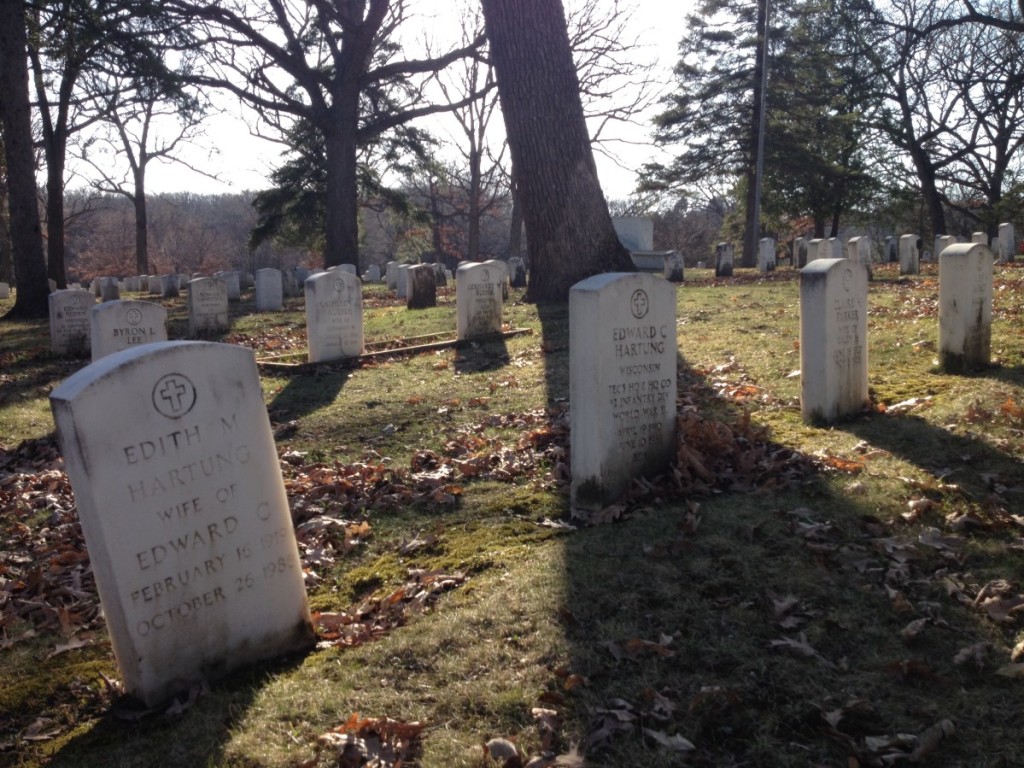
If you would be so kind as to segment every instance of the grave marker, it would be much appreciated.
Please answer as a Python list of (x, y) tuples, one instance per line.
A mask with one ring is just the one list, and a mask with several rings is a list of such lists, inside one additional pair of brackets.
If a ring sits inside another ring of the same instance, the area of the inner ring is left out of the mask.
[(725, 242), (721, 242), (716, 246), (715, 277), (725, 277), (732, 276), (733, 272), (733, 247), (731, 243)]
[(241, 282), (239, 273), (236, 271), (223, 271), (215, 273), (215, 277), (223, 282), (225, 286), (228, 301), (239, 301), (241, 296)]
[(362, 353), (364, 341), (363, 331), (361, 282), (357, 276), (346, 271), (327, 271), (309, 278), (304, 282), (308, 358), (310, 362), (320, 362), (358, 356)]
[(283, 281), (281, 271), (273, 268), (264, 268), (257, 270), (255, 278), (255, 307), (257, 312), (280, 311), (283, 307)]
[(901, 235), (899, 242), (899, 253), (900, 275), (916, 275), (920, 273), (919, 238), (915, 235), (911, 234)]
[(210, 334), (217, 334), (228, 330), (230, 326), (228, 296), (227, 287), (224, 281), (215, 277), (205, 277), (192, 280), (188, 285), (187, 303), (189, 315), (189, 337), (196, 338)]
[(676, 342), (675, 287), (658, 276), (639, 273), (604, 273), (581, 281), (570, 289), (570, 419), (572, 479), (571, 508), (595, 512), (616, 501), (629, 487), (634, 476), (659, 474), (669, 464), (675, 449), (677, 347)]
[(5, 282), (0, 282), (0, 299), (6, 300), (11, 298), (11, 290), (9, 284)]
[(422, 309), (437, 306), (436, 273), (434, 264), (411, 265), (406, 272), (407, 286), (406, 291), (407, 309)]
[(366, 281), (376, 283), (381, 281), (381, 267), (377, 264), (371, 264), (366, 271), (365, 277)]
[(508, 262), (511, 286), (515, 288), (523, 288), (527, 287), (527, 272), (525, 260), (519, 256), (514, 256), (509, 258)]
[(56, 290), (48, 295), (49, 322), (52, 353), (59, 355), (84, 356), (90, 353), (91, 341), (90, 309), (95, 305), (95, 298), (91, 291), (83, 289)]
[(1012, 223), (1001, 223), (998, 228), (998, 239), (999, 247), (997, 255), (1000, 263), (1009, 263), (1014, 261), (1017, 249), (1017, 246), (1014, 231), (1014, 227)]
[(396, 267), (395, 274), (396, 286), (395, 284), (397, 298), (407, 298), (408, 294), (408, 270), (413, 265), (405, 264), (400, 264)]
[(949, 373), (963, 373), (987, 367), (990, 361), (993, 290), (993, 252), (987, 246), (979, 244), (955, 244), (945, 248), (940, 257), (939, 316), (939, 361), (941, 369)]
[(860, 412), (869, 405), (867, 329), (867, 271), (845, 259), (819, 259), (800, 271), (800, 324), (801, 410), (804, 421), (810, 423), (830, 423), (848, 415)]
[(665, 258), (664, 277), (671, 282), (678, 283), (684, 282), (684, 273), (685, 269), (682, 255), (677, 251), (666, 251)]
[(309, 646), (314, 640), (294, 533), (253, 353), (240, 346), (199, 342), (172, 342), (119, 352), (68, 377), (49, 397), (115, 655), (126, 690), (152, 707), (199, 681), (222, 675), (245, 664)]
[(798, 237), (793, 240), (791, 262), (792, 266), (800, 268), (807, 265), (808, 257), (808, 243), (806, 238), (802, 237)]
[(775, 266), (775, 242), (773, 238), (761, 238), (759, 242), (757, 258), (757, 269), (763, 274), (773, 270)]
[(178, 275), (174, 274), (161, 275), (159, 279), (160, 285), (160, 294), (162, 298), (171, 298), (178, 297), (180, 293), (180, 280)]
[(457, 336), (459, 340), (501, 333), (502, 328), (502, 304), (500, 287), (488, 265), (472, 262), (463, 262), (456, 271)]
[(90, 311), (90, 332), (92, 361), (96, 361), (103, 357), (125, 349), (156, 342), (167, 341), (166, 321), (167, 311), (163, 306), (152, 302), (137, 300), (118, 300), (94, 305)]

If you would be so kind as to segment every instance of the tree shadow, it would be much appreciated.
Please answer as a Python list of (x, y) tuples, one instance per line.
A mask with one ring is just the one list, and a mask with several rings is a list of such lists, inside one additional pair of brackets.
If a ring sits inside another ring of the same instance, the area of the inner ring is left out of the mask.
[(456, 372), (460, 374), (497, 370), (506, 366), (509, 361), (509, 355), (504, 336), (496, 335), (463, 340), (456, 346), (455, 365)]
[(274, 397), (267, 407), (273, 420), (277, 422), (293, 420), (312, 413), (333, 403), (350, 377), (352, 372), (347, 365), (340, 363), (336, 365), (327, 364), (305, 369), (291, 375), (287, 383)]

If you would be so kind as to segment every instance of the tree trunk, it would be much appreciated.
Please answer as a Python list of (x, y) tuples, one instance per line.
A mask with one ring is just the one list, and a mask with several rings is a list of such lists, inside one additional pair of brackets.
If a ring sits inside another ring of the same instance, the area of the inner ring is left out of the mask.
[(470, 172), (468, 226), (467, 259), (472, 262), (479, 260), (480, 250), (480, 235), (481, 223), (480, 219), (481, 185), (481, 173), (482, 153), (477, 147), (470, 151)]
[(38, 208), (28, 91), (27, 44), (24, 4), (18, 0), (0, 0), (0, 94), (0, 119), (2, 123), (6, 156), (12, 250), (15, 273), (16, 300), (14, 306), (5, 317), (48, 317), (48, 289)]
[(615, 233), (606, 200), (600, 187), (579, 94), (580, 89), (570, 47), (564, 11), (560, 0), (481, 0), (513, 164), (518, 174), (519, 197), (527, 234), (530, 269), (527, 299), (539, 303), (567, 302), (570, 287), (584, 278), (604, 272), (634, 270), (631, 259)]
[(136, 246), (135, 251), (136, 257), (135, 261), (136, 275), (150, 274), (148, 259), (148, 220), (147, 203), (145, 189), (145, 166), (140, 164), (134, 175), (134, 195), (132, 199), (135, 215), (135, 236)]
[(325, 225), (326, 229), (324, 261), (325, 268), (346, 263), (359, 266), (358, 237), (357, 146), (356, 135), (357, 119), (353, 110), (345, 109), (336, 103), (335, 108), (338, 118), (325, 136), (325, 149), (327, 168)]
[[(8, 197), (6, 173), (0, 181), (0, 282), (11, 284), (13, 280), (11, 235), (9, 222), (7, 201)], [(4, 144), (0, 140), (0, 152)]]
[(517, 185), (515, 168), (513, 167), (511, 173), (510, 193), (512, 197), (512, 208), (510, 216), (510, 229), (508, 249), (508, 258), (521, 256), (522, 248), (522, 234), (523, 228), (522, 209), (519, 203), (519, 195)]
[(66, 140), (62, 137), (55, 139), (53, 145), (47, 144), (46, 149), (47, 171), (46, 229), (47, 233), (47, 265), (48, 277), (56, 282), (58, 288), (67, 288), (65, 265), (64, 179)]

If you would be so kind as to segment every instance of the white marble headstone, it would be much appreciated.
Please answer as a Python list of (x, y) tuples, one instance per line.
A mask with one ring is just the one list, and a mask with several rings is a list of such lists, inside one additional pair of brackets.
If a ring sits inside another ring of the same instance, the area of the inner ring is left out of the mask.
[(376, 283), (381, 281), (381, 269), (379, 264), (371, 264), (367, 269), (365, 275), (365, 281)]
[(987, 246), (978, 244), (955, 244), (945, 248), (940, 256), (939, 271), (939, 360), (941, 369), (950, 373), (962, 373), (984, 368), (990, 363), (993, 290), (993, 252)]
[(151, 343), (167, 341), (166, 319), (168, 310), (156, 303), (138, 300), (118, 300), (94, 305), (90, 310), (91, 342), (91, 352), (93, 361), (122, 350)]
[(49, 317), (51, 348), (54, 354), (63, 355), (84, 356), (90, 353), (91, 338), (90, 311), (95, 304), (95, 297), (91, 291), (82, 289), (56, 290), (48, 295)]
[(502, 327), (502, 302), (500, 285), (495, 276), (491, 267), (480, 263), (470, 262), (463, 262), (456, 271), (457, 339), (464, 339), (501, 333)]
[(998, 230), (998, 239), (999, 247), (997, 255), (1000, 263), (1014, 262), (1017, 251), (1017, 245), (1014, 231), (1014, 227), (1012, 223), (1000, 223)]
[(758, 270), (763, 274), (774, 269), (775, 261), (775, 242), (773, 238), (760, 238), (759, 243), (757, 261)]
[(828, 423), (861, 411), (869, 405), (867, 326), (867, 270), (847, 259), (819, 259), (806, 266), (800, 273), (800, 322), (801, 410), (804, 421), (810, 423)]
[(574, 510), (597, 511), (617, 500), (636, 476), (660, 473), (667, 467), (675, 451), (677, 371), (676, 322), (676, 295), (674, 286), (658, 276), (641, 273), (607, 273), (585, 279), (570, 288), (570, 333), (571, 505)]
[(201, 680), (220, 676), (245, 664), (311, 645), (313, 634), (292, 523), (253, 353), (239, 346), (201, 342), (173, 342), (113, 354), (67, 378), (49, 397), (115, 656), (127, 691), (151, 706)]
[(215, 277), (224, 283), (227, 295), (228, 301), (239, 301), (241, 297), (241, 282), (239, 273), (236, 271), (222, 271), (215, 273)]
[(320, 362), (359, 356), (363, 350), (362, 287), (359, 277), (346, 271), (331, 270), (308, 278), (304, 282), (308, 362)]
[(720, 242), (716, 247), (715, 276), (720, 277), (732, 276), (733, 272), (734, 250), (732, 244), (727, 242)]
[(900, 236), (899, 243), (899, 253), (900, 275), (915, 275), (920, 273), (920, 256), (919, 252), (918, 235), (907, 234)]
[(203, 277), (189, 281), (187, 301), (189, 317), (189, 337), (195, 338), (210, 334), (216, 334), (230, 329), (227, 285), (221, 279), (214, 277)]
[(255, 278), (255, 303), (257, 312), (278, 311), (283, 308), (283, 281), (281, 271), (273, 268), (258, 269)]

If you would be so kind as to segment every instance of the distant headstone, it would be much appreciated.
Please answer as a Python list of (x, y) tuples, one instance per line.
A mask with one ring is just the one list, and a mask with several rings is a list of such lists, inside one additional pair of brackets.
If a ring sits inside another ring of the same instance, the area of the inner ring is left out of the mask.
[(527, 272), (525, 260), (519, 256), (513, 256), (508, 259), (508, 264), (510, 276), (510, 283), (512, 288), (523, 288), (527, 287)]
[(221, 279), (214, 277), (205, 277), (192, 280), (188, 285), (188, 294), (187, 301), (189, 316), (189, 338), (198, 338), (227, 331), (230, 326), (227, 287)]
[(442, 263), (436, 262), (431, 264), (434, 271), (435, 279), (435, 287), (446, 287), (448, 282), (447, 275), (447, 271)]
[(866, 236), (861, 236), (850, 238), (847, 243), (847, 250), (846, 257), (852, 262), (860, 265), (865, 268), (869, 279), (872, 279), (872, 246), (870, 237)]
[(215, 277), (224, 283), (228, 301), (239, 301), (241, 297), (241, 282), (239, 273), (235, 271), (222, 271), (216, 273)]
[(406, 299), (408, 295), (408, 270), (413, 265), (407, 264), (399, 264), (396, 269), (396, 294), (398, 298)]
[(257, 269), (255, 283), (255, 307), (257, 312), (280, 311), (283, 307), (283, 283), (281, 271), (273, 268)]
[(0, 300), (10, 299), (11, 295), (11, 290), (9, 284), (5, 282), (0, 282)]
[[(299, 274), (296, 268), (290, 268), (281, 271), (282, 291), (282, 297), (288, 297), (293, 298), (302, 295), (305, 276)], [(257, 282), (260, 276), (257, 272)]]
[(845, 257), (844, 248), (844, 244), (839, 238), (833, 237), (823, 241), (825, 250), (823, 252), (821, 258), (839, 259)]
[(503, 301), (507, 300), (509, 296), (509, 272), (507, 262), (497, 259), (490, 259), (481, 263), (491, 267), (493, 276), (499, 286), (500, 294)]
[(101, 294), (101, 285), (99, 277), (94, 277), (90, 283), (90, 290), (96, 298), (100, 298)]
[(885, 239), (885, 261), (888, 263), (894, 263), (898, 262), (898, 240), (893, 236), (887, 236)]
[(716, 247), (715, 277), (725, 277), (732, 276), (733, 272), (734, 251), (731, 243), (725, 242), (719, 242)]
[(665, 258), (664, 277), (671, 282), (680, 283), (684, 281), (684, 261), (682, 255), (677, 251), (666, 251)]
[(1000, 223), (998, 230), (998, 240), (999, 244), (998, 257), (1000, 263), (1009, 263), (1014, 261), (1017, 250), (1017, 246), (1014, 231), (1014, 227), (1012, 223)]
[(456, 271), (457, 339), (465, 339), (502, 333), (502, 303), (499, 283), (495, 279), (490, 266), (474, 262), (462, 262)]
[(161, 295), (162, 291), (161, 282), (161, 275), (149, 275), (147, 282), (147, 288), (146, 292), (151, 295)]
[(920, 273), (919, 238), (915, 235), (911, 234), (901, 235), (899, 242), (899, 253), (900, 275), (916, 275)]
[(935, 238), (934, 260), (939, 261), (942, 253), (946, 248), (957, 243), (957, 237), (946, 235), (940, 235)]
[(808, 258), (808, 246), (807, 239), (803, 237), (798, 237), (793, 240), (791, 255), (791, 263), (793, 267), (801, 268), (807, 264)]
[(387, 289), (397, 289), (398, 282), (397, 278), (399, 262), (395, 261), (388, 261), (385, 266), (386, 271), (385, 276), (385, 281)]
[(162, 298), (171, 298), (180, 296), (180, 280), (177, 274), (160, 275), (161, 295)]
[(239, 346), (201, 342), (176, 342), (114, 354), (70, 376), (49, 397), (115, 656), (126, 690), (151, 707), (196, 683), (259, 660), (308, 647), (314, 639), (292, 521), (252, 351)]
[(654, 275), (639, 273), (605, 273), (583, 280), (570, 288), (570, 421), (572, 478), (571, 505), (574, 510), (597, 511), (614, 502), (628, 489), (634, 477), (664, 472), (675, 452), (677, 366), (675, 290), (672, 284)]
[(358, 277), (346, 271), (330, 271), (309, 277), (304, 283), (308, 358), (310, 362), (321, 362), (359, 356), (363, 350), (362, 286)]
[(775, 266), (775, 242), (773, 238), (761, 238), (758, 245), (757, 266), (759, 271), (763, 274), (773, 270)]
[(95, 305), (90, 309), (91, 348), (92, 362), (122, 350), (151, 343), (167, 341), (166, 319), (168, 311), (162, 306), (152, 302), (137, 300), (119, 300)]
[(985, 232), (981, 231), (977, 232), (973, 232), (971, 236), (971, 243), (986, 245), (989, 245), (989, 240)]
[[(347, 272), (354, 275), (358, 275), (358, 271), (356, 265), (349, 263), (343, 263), (329, 268), (327, 271), (335, 270)], [(309, 275), (307, 273), (307, 280)]]
[(869, 405), (867, 326), (867, 271), (845, 259), (819, 259), (806, 266), (800, 273), (800, 322), (801, 410), (804, 421), (810, 423), (828, 423), (861, 411)]
[(99, 289), (100, 293), (99, 297), (103, 302), (116, 300), (120, 298), (120, 291), (118, 281), (116, 277), (103, 277), (99, 279)]
[(377, 283), (381, 281), (381, 269), (379, 264), (370, 264), (366, 271), (365, 278), (367, 282)]
[(90, 353), (91, 338), (90, 311), (95, 304), (95, 297), (90, 291), (82, 289), (56, 290), (48, 295), (49, 321), (51, 345), (52, 352), (58, 355), (85, 356)]
[(437, 306), (436, 272), (433, 264), (412, 265), (406, 270), (407, 285), (406, 292), (407, 308), (411, 310), (428, 308)]
[(939, 270), (939, 361), (941, 369), (949, 373), (963, 373), (987, 367), (990, 361), (993, 290), (993, 252), (986, 246), (978, 244), (954, 244), (944, 249), (940, 257)]
[(808, 241), (807, 250), (807, 260), (805, 266), (818, 259), (827, 257), (823, 254), (822, 243), (827, 242), (819, 238), (813, 238)]
[(640, 252), (653, 250), (653, 237), (654, 223), (652, 218), (634, 216), (612, 217), (612, 223), (620, 242), (627, 250)]

